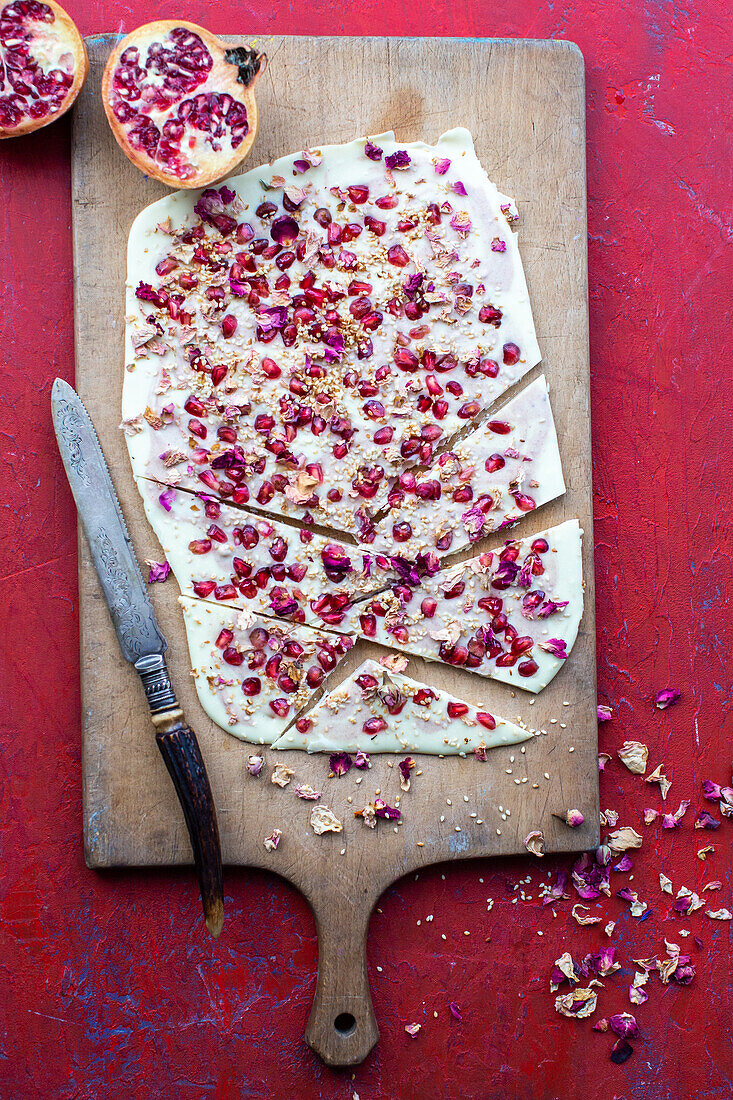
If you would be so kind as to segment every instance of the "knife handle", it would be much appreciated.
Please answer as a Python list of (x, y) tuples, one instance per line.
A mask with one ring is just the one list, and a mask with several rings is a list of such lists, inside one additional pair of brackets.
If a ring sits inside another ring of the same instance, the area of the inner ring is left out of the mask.
[(184, 816), (192, 848), (207, 928), (215, 939), (220, 934), (223, 922), (223, 891), (220, 841), (214, 801), (204, 763), (195, 733), (187, 724), (170, 682), (164, 656), (150, 655), (137, 660), (135, 666), (141, 678), (156, 730), (156, 741), (174, 785)]

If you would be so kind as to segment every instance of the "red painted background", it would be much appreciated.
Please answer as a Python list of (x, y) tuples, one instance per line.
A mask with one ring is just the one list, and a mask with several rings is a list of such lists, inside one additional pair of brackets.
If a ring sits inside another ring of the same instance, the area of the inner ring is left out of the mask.
[[(718, 0), (426, 0), (424, 5), (364, 0), (351, 9), (313, 0), (302, 8), (282, 0), (263, 5), (194, 0), (184, 11), (216, 32), (359, 33), (556, 37), (575, 40), (586, 57), (599, 700), (612, 703), (617, 717), (601, 729), (602, 747), (611, 753), (629, 736), (649, 743), (651, 765), (664, 762), (673, 782), (667, 808), (693, 801), (680, 830), (640, 825), (641, 807), (661, 805), (657, 788), (628, 773), (615, 759), (601, 779), (602, 803), (645, 834), (630, 883), (653, 910), (643, 923), (615, 896), (595, 909), (618, 923), (613, 938), (623, 969), (605, 982), (596, 1016), (634, 1009), (643, 1035), (625, 1066), (608, 1060), (613, 1036), (591, 1032), (591, 1021), (563, 1020), (548, 990), (550, 966), (566, 948), (578, 957), (606, 942), (601, 926), (580, 929), (569, 915), (574, 900), (559, 902), (556, 916), (538, 903), (537, 884), (562, 865), (559, 860), (453, 865), (401, 882), (387, 893), (373, 918), (368, 953), (381, 1041), (364, 1066), (352, 1074), (325, 1070), (301, 1039), (314, 987), (317, 952), (314, 925), (306, 904), (285, 883), (256, 873), (230, 871), (227, 877), (228, 918), (219, 943), (205, 935), (190, 873), (93, 873), (83, 866), (81, 839), (75, 514), (51, 435), (48, 398), (57, 373), (73, 381), (69, 120), (0, 147), (2, 298), (0, 299), (0, 431), (3, 469), (2, 576), (2, 695), (0, 701), (0, 1097), (33, 1098), (420, 1098), (420, 1100), (722, 1100), (732, 1095), (730, 925), (709, 920), (700, 911), (686, 921), (671, 915), (671, 899), (659, 891), (658, 871), (698, 891), (710, 879), (725, 883), (711, 904), (732, 907), (729, 845), (733, 820), (714, 833), (693, 831), (701, 778), (729, 783), (731, 765), (731, 363), (726, 345), (730, 283), (730, 22)], [(664, 987), (652, 978), (648, 1003), (633, 1009), (626, 996), (634, 959), (663, 951), (665, 937), (693, 952), (698, 974), (689, 988)], [(132, 28), (145, 20), (182, 14), (181, 5), (78, 0), (70, 5), (83, 33)], [(654, 711), (650, 699), (660, 686), (679, 686), (683, 700), (667, 712)], [(704, 843), (717, 847), (705, 864), (694, 855)], [(416, 1021), (423, 1028), (413, 1040), (403, 1026)], [(447, 1003), (457, 1001), (464, 1019), (452, 1018)]]

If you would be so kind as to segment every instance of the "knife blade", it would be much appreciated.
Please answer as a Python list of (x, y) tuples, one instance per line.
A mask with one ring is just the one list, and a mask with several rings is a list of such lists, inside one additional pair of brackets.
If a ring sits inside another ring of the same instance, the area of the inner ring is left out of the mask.
[(170, 682), (164, 655), (168, 646), (152, 607), (99, 440), (88, 412), (74, 389), (58, 377), (52, 387), (52, 418), (61, 457), (122, 653), (140, 676), (156, 730), (156, 741), (175, 787), (191, 841), (207, 927), (215, 938), (219, 935), (223, 921), (223, 894), (220, 843), (215, 808), (204, 763), (194, 731), (187, 725)]

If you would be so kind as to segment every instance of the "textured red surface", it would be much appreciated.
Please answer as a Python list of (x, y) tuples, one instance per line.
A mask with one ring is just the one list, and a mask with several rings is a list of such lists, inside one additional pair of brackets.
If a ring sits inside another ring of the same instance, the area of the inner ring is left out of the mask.
[[(256, 873), (228, 873), (228, 923), (218, 944), (205, 935), (191, 876), (186, 872), (94, 874), (84, 868), (81, 843), (75, 516), (51, 435), (48, 394), (55, 374), (73, 379), (68, 119), (0, 150), (2, 265), (0, 428), (3, 442), (2, 606), (0, 974), (1, 1098), (351, 1098), (501, 1098), (505, 1100), (678, 1100), (731, 1097), (730, 927), (697, 913), (682, 922), (656, 884), (659, 870), (692, 889), (713, 878), (724, 882), (712, 905), (731, 905), (729, 819), (715, 835), (691, 829), (703, 776), (730, 782), (731, 580), (731, 366), (724, 354), (730, 280), (729, 143), (725, 117), (731, 91), (726, 5), (707, 0), (688, 6), (645, 0), (541, 3), (428, 0), (415, 6), (364, 1), (353, 13), (313, 0), (304, 11), (278, 0), (261, 10), (224, 0), (215, 7), (192, 1), (185, 14), (219, 32), (446, 34), (569, 38), (580, 44), (587, 65), (589, 225), (600, 698), (615, 705), (617, 719), (601, 728), (602, 747), (613, 753), (627, 736), (645, 741), (674, 781), (668, 801), (693, 800), (681, 830), (640, 826), (641, 806), (660, 806), (659, 793), (613, 761), (601, 781), (602, 801), (645, 834), (631, 884), (653, 908), (648, 921), (633, 920), (615, 896), (594, 909), (618, 923), (613, 937), (623, 969), (605, 982), (596, 1017), (627, 1009), (632, 960), (664, 950), (664, 936), (691, 949), (698, 975), (687, 989), (650, 982), (650, 1001), (635, 1010), (643, 1034), (629, 1062), (618, 1068), (608, 1060), (613, 1038), (555, 1014), (547, 983), (552, 961), (567, 949), (580, 956), (605, 941), (602, 926), (579, 928), (569, 915), (574, 899), (541, 909), (536, 888), (561, 861), (452, 865), (395, 885), (370, 925), (369, 962), (382, 1041), (356, 1075), (326, 1071), (301, 1040), (315, 982), (316, 938), (308, 907), (285, 883)], [(80, 1), (71, 8), (84, 34), (180, 13), (180, 6)], [(653, 711), (650, 696), (668, 683), (682, 688), (683, 702), (665, 713)], [(445, 123), (460, 122), (460, 104), (446, 105)], [(694, 853), (706, 842), (717, 850), (704, 864)], [(403, 1030), (411, 1021), (423, 1025), (414, 1041)], [(512, 887), (531, 875), (524, 901)], [(461, 1022), (448, 1012), (451, 999), (461, 1006)]]

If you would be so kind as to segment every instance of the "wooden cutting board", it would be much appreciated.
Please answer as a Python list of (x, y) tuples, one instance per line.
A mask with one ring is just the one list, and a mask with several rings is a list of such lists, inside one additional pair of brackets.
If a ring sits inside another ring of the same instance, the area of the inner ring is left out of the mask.
[[(366, 979), (365, 938), (371, 910), (383, 890), (401, 875), (437, 861), (523, 853), (523, 838), (533, 829), (543, 829), (547, 852), (586, 849), (599, 843), (587, 293), (583, 59), (575, 46), (561, 41), (265, 37), (250, 40), (271, 59), (258, 91), (262, 125), (247, 165), (254, 166), (291, 151), (394, 129), (399, 140), (431, 140), (458, 124), (471, 129), (482, 164), (501, 190), (516, 198), (520, 212), (519, 236), (543, 359), (523, 384), (544, 370), (549, 380), (568, 492), (515, 529), (522, 536), (576, 516), (584, 529), (585, 613), (573, 655), (539, 698), (461, 671), (412, 659), (407, 672), (511, 719), (519, 716), (545, 734), (525, 746), (493, 750), (489, 760), (419, 757), (410, 792), (401, 797), (402, 824), (366, 829), (352, 814), (378, 790), (391, 805), (400, 797), (397, 757), (376, 756), (370, 771), (329, 780), (327, 758), (293, 752), (276, 756), (317, 789), (345, 826), (342, 835), (315, 836), (308, 824), (311, 805), (269, 783), (273, 753), (267, 752), (263, 777), (254, 780), (245, 770), (250, 749), (211, 723), (196, 701), (175, 580), (152, 586), (151, 595), (169, 644), (169, 663), (177, 693), (200, 740), (217, 804), (225, 863), (270, 868), (295, 884), (313, 905), (320, 940), (317, 991), (305, 1037), (329, 1064), (351, 1065), (364, 1059), (378, 1036)], [(131, 166), (114, 142), (99, 101), (102, 69), (116, 37), (105, 35), (87, 39), (91, 70), (74, 115), (73, 145), (76, 383), (97, 427), (140, 560), (161, 557), (135, 489), (119, 422), (123, 363), (125, 253), (127, 233), (136, 213), (166, 192)], [(155, 742), (138, 677), (121, 657), (84, 539), (79, 540), (85, 853), (89, 867), (168, 865), (192, 861), (184, 821)], [(585, 814), (586, 825), (574, 831), (550, 815), (577, 807)], [(268, 854), (262, 842), (275, 826), (284, 832), (278, 851)], [(372, 651), (361, 641), (344, 668), (349, 672)]]

